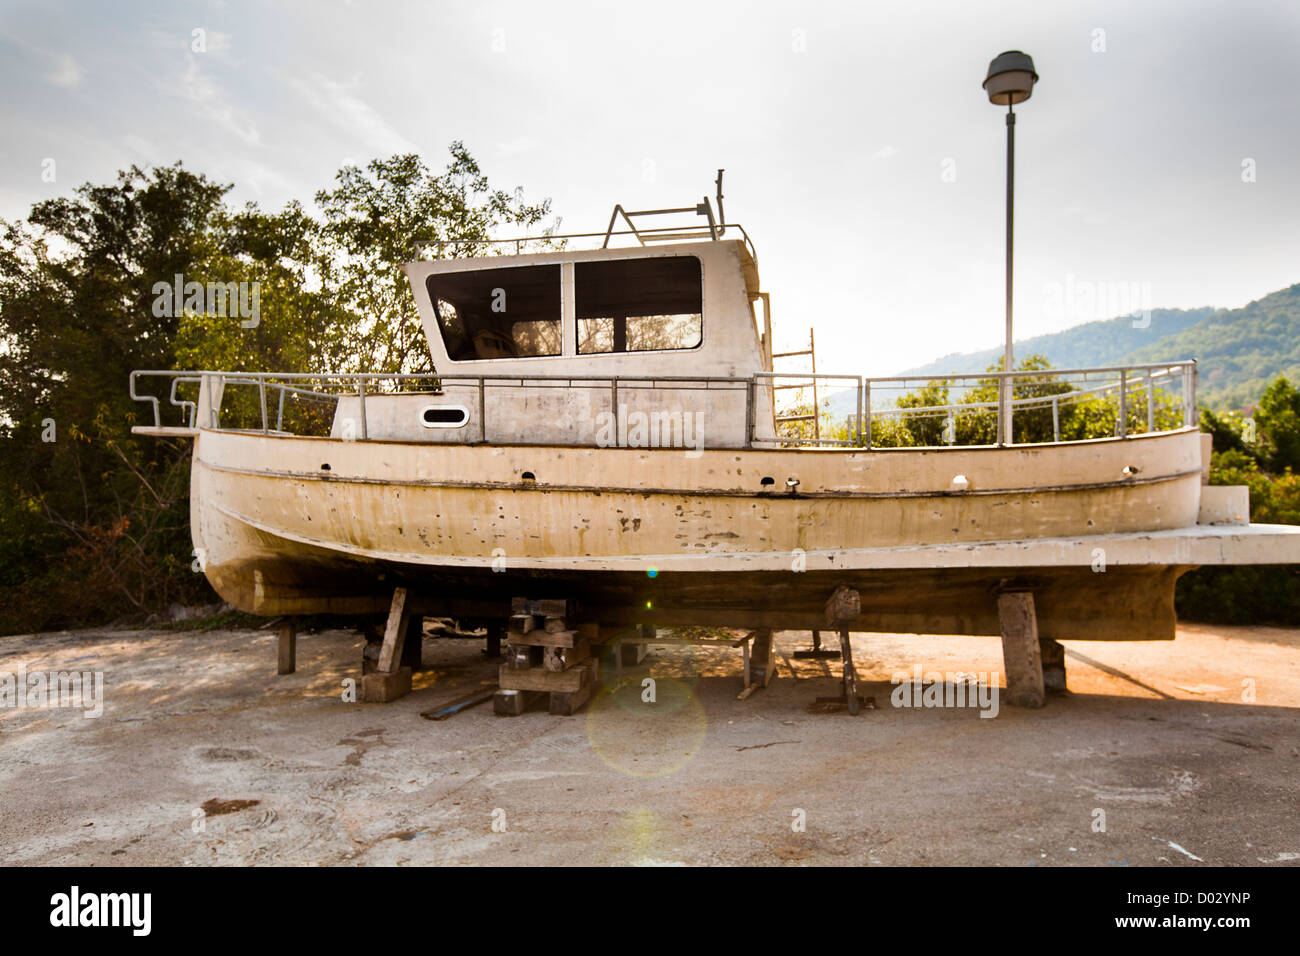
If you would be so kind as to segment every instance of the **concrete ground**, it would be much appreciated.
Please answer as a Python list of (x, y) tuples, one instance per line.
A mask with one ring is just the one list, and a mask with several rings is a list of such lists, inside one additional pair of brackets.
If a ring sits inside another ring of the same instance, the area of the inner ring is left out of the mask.
[[(429, 640), (413, 694), (390, 704), (344, 703), (342, 681), (359, 677), (362, 637), (342, 630), (299, 635), (297, 674), (278, 678), (273, 631), (84, 631), (0, 638), (0, 672), (77, 669), (103, 671), (107, 684), (101, 718), (70, 709), (0, 709), (0, 862), (11, 864), (649, 864), (842, 865), (846, 864), (1293, 865), (1300, 861), (1297, 773), (1300, 762), (1300, 630), (1184, 625), (1175, 643), (1067, 644), (1071, 695), (1034, 712), (1005, 707), (991, 720), (970, 708), (895, 708), (890, 703), (894, 673), (1003, 671), (998, 640), (883, 634), (854, 634), (862, 690), (877, 706), (857, 717), (815, 711), (814, 698), (838, 692), (838, 662), (790, 661), (807, 632), (778, 633), (778, 676), (769, 687), (740, 702), (740, 651), (658, 648), (621, 689), (603, 693), (579, 716), (494, 717), (490, 702), (438, 723), (420, 718), (420, 711), (493, 682), (495, 669), (475, 641)], [(641, 679), (654, 677), (656, 702), (643, 702)]]

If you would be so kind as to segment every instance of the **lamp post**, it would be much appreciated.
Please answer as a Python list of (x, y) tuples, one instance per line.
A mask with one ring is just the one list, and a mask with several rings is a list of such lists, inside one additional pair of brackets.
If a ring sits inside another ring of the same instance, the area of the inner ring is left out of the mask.
[(1019, 51), (1006, 51), (992, 60), (983, 86), (992, 104), (1008, 106), (1006, 117), (1007, 139), (1006, 234), (1006, 280), (1004, 374), (999, 380), (999, 443), (1005, 445), (1013, 444), (1012, 402), (1014, 395), (1011, 374), (1014, 370), (1012, 302), (1013, 290), (1014, 131), (1015, 125), (1014, 105), (1028, 99), (1038, 78), (1031, 57)]

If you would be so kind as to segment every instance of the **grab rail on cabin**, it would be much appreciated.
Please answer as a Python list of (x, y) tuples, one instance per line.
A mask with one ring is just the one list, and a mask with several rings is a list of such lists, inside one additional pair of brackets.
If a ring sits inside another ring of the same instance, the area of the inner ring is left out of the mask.
[[(257, 388), (256, 418), (264, 434), (284, 434), (286, 399), (329, 404), (351, 395), (359, 402), (360, 440), (368, 440), (367, 396), (374, 397), (415, 389), (425, 394), (444, 394), (447, 386), (472, 386), (478, 407), (479, 441), (488, 441), (488, 389), (530, 386), (608, 389), (616, 430), (620, 413), (619, 390), (743, 390), (745, 395), (745, 447), (798, 446), (887, 448), (997, 445), (1001, 429), (1001, 405), (996, 399), (1003, 378), (1010, 381), (1014, 422), (1030, 442), (1062, 442), (1063, 420), (1077, 431), (1083, 426), (1069, 415), (1083, 415), (1091, 431), (1112, 419), (1115, 438), (1196, 426), (1196, 360), (1165, 363), (1061, 370), (1049, 369), (955, 375), (866, 377), (828, 373), (758, 372), (748, 377), (686, 376), (569, 376), (551, 375), (473, 376), (430, 373), (288, 373), (138, 370), (130, 374), (130, 398), (152, 407), (153, 425), (140, 430), (157, 434), (193, 434), (200, 428), (218, 428), (222, 397), (228, 385)], [(853, 409), (836, 424), (830, 397), (806, 415), (777, 415), (778, 380), (822, 381), (821, 395), (841, 390)], [(137, 391), (144, 377), (166, 379), (169, 404), (179, 409), (182, 426), (163, 425), (159, 397)], [(796, 425), (792, 432), (769, 438), (755, 436), (759, 401), (771, 402), (774, 422)], [(194, 401), (178, 395), (179, 386), (198, 386), (200, 396)], [(815, 414), (819, 428), (800, 434)], [(892, 391), (904, 393), (892, 399), (881, 397)], [(275, 399), (274, 428), (269, 403)], [(952, 387), (964, 393), (954, 402)], [(210, 417), (199, 425), (201, 409)]]
[[(458, 246), (480, 247), (514, 246), (514, 254), (518, 255), (535, 252), (590, 251), (571, 249), (566, 245), (569, 240), (603, 240), (601, 244), (594, 245), (593, 249), (608, 249), (610, 237), (633, 236), (642, 247), (651, 242), (667, 242), (721, 240), (724, 230), (737, 230), (756, 266), (758, 261), (755, 245), (741, 223), (725, 223), (725, 226), (715, 223), (713, 231), (706, 227), (690, 232), (690, 227), (672, 226), (638, 226), (628, 229), (593, 232), (560, 233), (490, 239), (415, 240), (412, 244), (416, 261), (426, 258), (426, 250), (433, 250), (433, 254), (427, 257), (441, 259), (448, 248), (455, 250)], [(477, 258), (477, 255), (456, 255), (451, 258)]]

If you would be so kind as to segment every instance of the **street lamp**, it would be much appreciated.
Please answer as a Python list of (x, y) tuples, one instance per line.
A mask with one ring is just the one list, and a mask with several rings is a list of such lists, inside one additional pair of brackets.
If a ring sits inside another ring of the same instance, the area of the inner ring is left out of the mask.
[(1014, 146), (1015, 113), (1011, 107), (1028, 99), (1038, 78), (1031, 56), (1019, 51), (1007, 51), (992, 59), (983, 86), (992, 104), (1008, 106), (1006, 118), (1007, 141), (1006, 234), (1006, 284), (1004, 374), (999, 380), (1000, 424), (998, 443), (1008, 445), (1013, 444), (1012, 402), (1014, 394), (1010, 376), (1014, 369), (1012, 304), (1013, 272)]

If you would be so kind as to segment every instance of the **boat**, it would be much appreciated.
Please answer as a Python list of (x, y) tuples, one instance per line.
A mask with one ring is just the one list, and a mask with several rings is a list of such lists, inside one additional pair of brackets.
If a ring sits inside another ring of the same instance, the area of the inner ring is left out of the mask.
[[(717, 200), (670, 210), (614, 211), (607, 231), (565, 236), (566, 247), (537, 250), (514, 238), (473, 259), (417, 256), (404, 266), (436, 371), (418, 375), (142, 370), (131, 373), (131, 395), (152, 409), (137, 434), (192, 437), (191, 529), (195, 553), (217, 594), (241, 611), (264, 616), (386, 613), (397, 587), (419, 596), (426, 613), (505, 625), (515, 599), (564, 599), (597, 624), (817, 629), (827, 627), (827, 598), (846, 587), (861, 598), (834, 626), (858, 631), (1006, 635), (1005, 593), (1032, 593), (1039, 640), (1169, 640), (1175, 636), (1174, 586), (1179, 576), (1200, 565), (1300, 562), (1300, 528), (1250, 525), (1246, 489), (1208, 484), (1210, 437), (1198, 432), (1194, 362), (1033, 372), (1034, 382), (1079, 383), (1073, 391), (1019, 394), (1028, 373), (879, 378), (778, 369), (772, 346), (772, 309), (749, 234), (722, 213), (721, 172)], [(976, 410), (997, 421), (986, 444), (962, 444), (954, 433), (923, 447), (883, 447), (885, 426), (918, 410), (949, 423)], [(887, 398), (937, 380), (961, 389), (994, 380), (1012, 399), (979, 405), (960, 399), (919, 410)], [(1059, 434), (1062, 402), (1106, 399), (1119, 408), (1113, 437), (1077, 439)], [(790, 387), (842, 397), (839, 431), (824, 429), (823, 403), (789, 414)], [(1052, 413), (1055, 431), (1044, 440), (1016, 441), (1015, 422)], [(686, 215), (688, 225), (647, 225), (650, 217)]]

